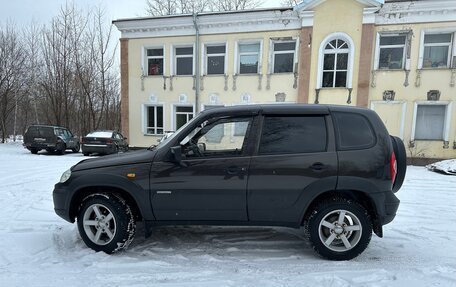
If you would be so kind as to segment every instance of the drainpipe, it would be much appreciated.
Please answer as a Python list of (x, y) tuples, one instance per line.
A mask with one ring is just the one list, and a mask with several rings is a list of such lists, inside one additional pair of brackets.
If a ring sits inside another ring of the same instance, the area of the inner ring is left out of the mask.
[(195, 59), (196, 64), (195, 67), (195, 114), (197, 114), (200, 110), (199, 106), (200, 78), (200, 57), (199, 48), (200, 44), (199, 39), (199, 29), (197, 23), (197, 13), (193, 13), (193, 21), (196, 33)]

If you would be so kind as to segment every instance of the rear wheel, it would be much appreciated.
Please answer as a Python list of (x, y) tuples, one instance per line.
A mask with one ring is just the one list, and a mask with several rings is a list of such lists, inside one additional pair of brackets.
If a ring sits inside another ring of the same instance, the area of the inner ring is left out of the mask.
[(34, 148), (31, 148), (30, 150), (32, 154), (37, 154), (39, 150)]
[(372, 233), (372, 224), (369, 216), (366, 210), (356, 202), (341, 198), (337, 198), (329, 200), (323, 201), (313, 209), (308, 219), (308, 229), (310, 240), (314, 250), (319, 254), (324, 257), (331, 260), (349, 260), (356, 257), (366, 249), (370, 241)]
[(110, 254), (127, 248), (134, 238), (136, 226), (133, 213), (129, 206), (121, 197), (111, 194), (100, 193), (91, 195), (84, 199), (83, 203), (78, 215), (78, 227), (80, 235), (87, 246), (98, 252), (101, 251)]
[(71, 150), (75, 153), (78, 153), (80, 149), (80, 145), (78, 143), (77, 146)]
[(83, 152), (84, 157), (85, 156), (89, 156), (89, 153), (85, 152)]
[(66, 150), (66, 144), (64, 143), (59, 143), (57, 146), (56, 152), (58, 153), (56, 154), (64, 155)]

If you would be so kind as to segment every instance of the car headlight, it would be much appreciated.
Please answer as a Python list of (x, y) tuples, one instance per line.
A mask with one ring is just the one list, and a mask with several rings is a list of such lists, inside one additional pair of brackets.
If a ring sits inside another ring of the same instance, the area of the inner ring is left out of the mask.
[(71, 169), (69, 169), (65, 171), (62, 175), (60, 179), (60, 183), (63, 183), (67, 181), (71, 176)]

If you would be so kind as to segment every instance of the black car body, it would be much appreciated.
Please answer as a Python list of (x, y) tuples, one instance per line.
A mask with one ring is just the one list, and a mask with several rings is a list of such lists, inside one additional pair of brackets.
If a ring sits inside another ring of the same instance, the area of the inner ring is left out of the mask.
[(74, 152), (79, 152), (80, 147), (79, 138), (74, 136), (72, 132), (68, 129), (63, 127), (58, 126), (40, 125), (32, 125), (28, 127), (28, 128), (24, 136), (24, 147), (31, 151), (31, 153), (35, 154), (44, 149), (50, 153), (64, 154), (67, 149), (70, 149)]
[[(393, 220), (400, 202), (394, 194), (401, 186), (405, 173), (405, 149), (401, 141), (390, 136), (380, 118), (372, 110), (350, 107), (293, 104), (295, 105), (255, 105), (213, 109), (200, 113), (197, 117), (154, 148), (130, 153), (83, 161), (68, 170), (54, 189), (55, 213), (71, 223), (78, 217), (79, 230), (87, 245), (98, 251), (112, 252), (126, 247), (131, 240), (135, 221), (140, 220), (145, 222), (147, 234), (152, 225), (199, 224), (226, 225), (259, 225), (299, 227), (304, 225), (310, 233), (310, 239), (318, 253), (328, 258), (338, 260), (354, 258), (366, 248), (372, 231), (382, 237), (382, 226)], [(113, 222), (104, 222), (106, 217), (122, 222), (128, 231), (103, 229), (105, 225), (114, 226)], [(103, 212), (95, 210), (102, 205)], [(122, 210), (120, 217), (116, 210)]]
[(81, 139), (81, 143), (82, 153), (86, 156), (92, 153), (105, 154), (111, 154), (116, 153), (119, 151), (128, 151), (128, 144), (127, 139), (121, 134), (117, 132), (110, 130), (98, 130), (90, 133)]

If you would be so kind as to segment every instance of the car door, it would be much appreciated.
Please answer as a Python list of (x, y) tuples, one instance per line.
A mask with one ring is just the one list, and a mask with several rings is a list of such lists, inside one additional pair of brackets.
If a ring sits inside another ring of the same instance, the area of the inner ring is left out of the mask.
[(218, 119), (212, 122), (207, 122), (190, 133), (181, 144), (182, 154), (184, 158), (180, 164), (164, 160), (158, 162), (154, 162), (151, 173), (151, 201), (155, 217), (159, 220), (188, 221), (247, 221), (246, 198), (247, 178), (252, 149), (249, 145), (249, 137), (253, 120), (253, 117), (233, 117)]
[(325, 190), (334, 190), (337, 182), (337, 156), (334, 145), (332, 123), (330, 117), (326, 115), (276, 115), (272, 114), (264, 116), (258, 151), (252, 158), (249, 174), (248, 187), (248, 212), (250, 221), (284, 222), (298, 223), (307, 204), (312, 200), (315, 193)]
[(66, 141), (67, 148), (75, 148), (77, 143), (75, 139), (70, 131), (66, 129), (62, 130), (64, 131), (63, 134), (65, 138), (65, 143)]

